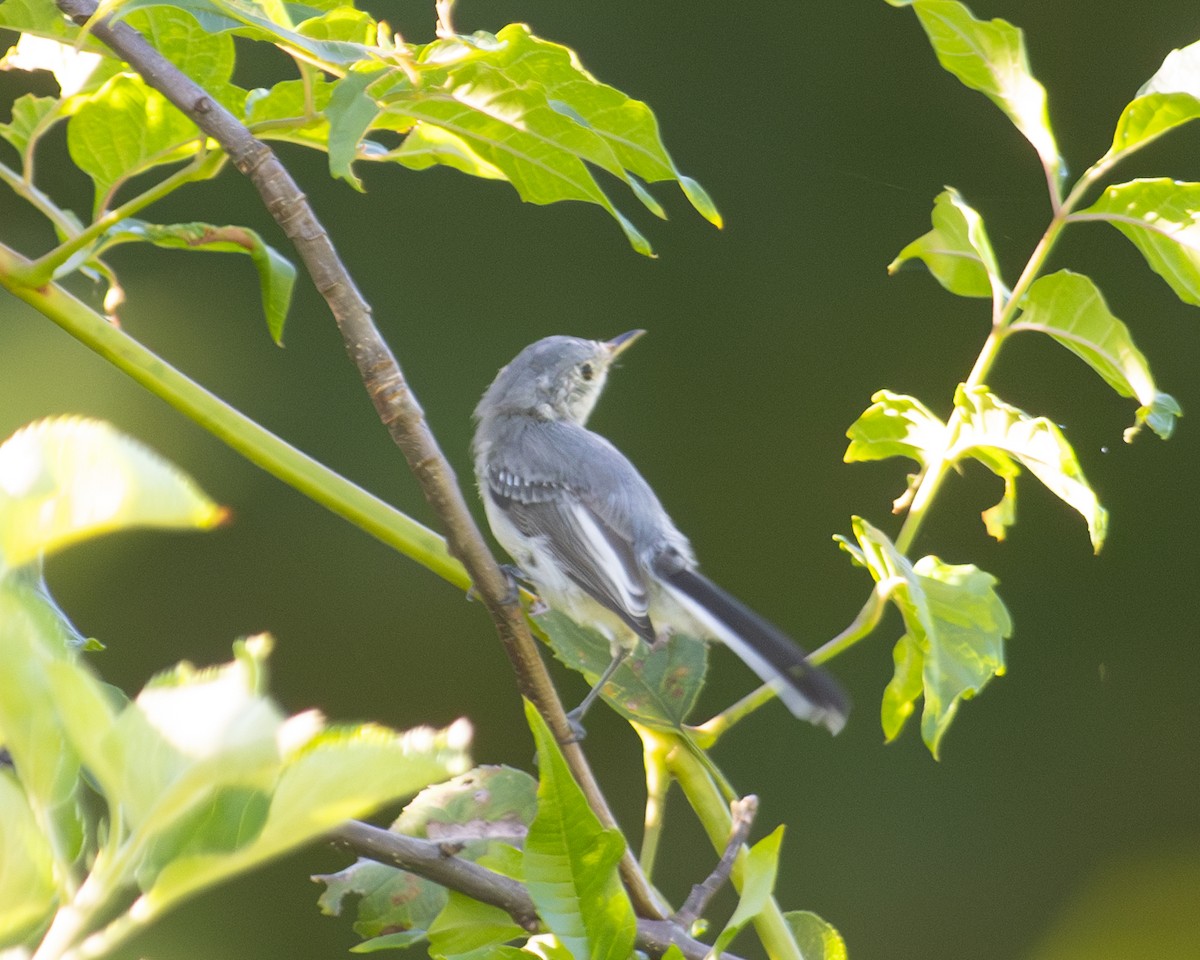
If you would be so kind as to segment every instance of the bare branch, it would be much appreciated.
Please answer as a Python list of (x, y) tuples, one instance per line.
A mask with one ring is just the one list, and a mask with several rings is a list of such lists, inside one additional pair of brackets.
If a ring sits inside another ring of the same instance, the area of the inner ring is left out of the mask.
[[(328, 303), (348, 351), (378, 412), (443, 526), (450, 552), (466, 566), (476, 593), (488, 611), (516, 673), (519, 687), (545, 718), (596, 815), (606, 827), (618, 827), (570, 726), (519, 604), (511, 597), (508, 582), (475, 524), (454, 473), (428, 427), (423, 411), (406, 381), (395, 358), (373, 322), (372, 313), (302, 191), (269, 147), (254, 137), (237, 118), (165, 58), (128, 24), (103, 19), (91, 25), (91, 34), (106, 44), (223, 148), (239, 171), (252, 181), (270, 214), (293, 242), (316, 287)], [(659, 899), (628, 850), (620, 868), (638, 914), (659, 919), (665, 914)], [(98, 8), (93, 0), (58, 0), (58, 7), (78, 24), (88, 24)]]
[(718, 863), (710, 875), (702, 883), (694, 885), (686, 901), (671, 919), (684, 928), (689, 928), (704, 912), (712, 898), (728, 880), (737, 855), (746, 842), (758, 807), (758, 798), (753, 794), (731, 802), (732, 824), (727, 845)]

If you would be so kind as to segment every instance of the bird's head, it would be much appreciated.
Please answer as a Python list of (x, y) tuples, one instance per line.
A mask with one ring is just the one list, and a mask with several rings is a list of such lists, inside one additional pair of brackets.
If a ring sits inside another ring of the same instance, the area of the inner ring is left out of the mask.
[(595, 341), (566, 336), (551, 336), (531, 344), (501, 370), (482, 398), (474, 413), (478, 419), (507, 415), (527, 415), (546, 420), (562, 420), (584, 425), (603, 390), (609, 369), (619, 354), (643, 334), (645, 330), (633, 330), (607, 341)]

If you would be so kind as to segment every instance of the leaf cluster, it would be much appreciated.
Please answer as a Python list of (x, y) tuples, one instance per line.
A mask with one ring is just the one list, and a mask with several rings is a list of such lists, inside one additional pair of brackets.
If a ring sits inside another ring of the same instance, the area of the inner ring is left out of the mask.
[[(906, 555), (944, 478), (966, 460), (978, 462), (1003, 482), (1003, 497), (981, 515), (988, 534), (1001, 541), (1016, 518), (1018, 480), (1026, 471), (1085, 520), (1094, 551), (1105, 541), (1109, 516), (1086, 478), (1080, 460), (1059, 425), (997, 396), (986, 381), (998, 354), (1014, 334), (1039, 333), (1076, 354), (1118, 395), (1136, 400), (1133, 425), (1123, 435), (1128, 443), (1146, 426), (1161, 439), (1169, 438), (1182, 411), (1172, 396), (1160, 390), (1128, 326), (1111, 312), (1093, 279), (1065, 268), (1048, 274), (1044, 265), (1063, 231), (1077, 224), (1104, 222), (1122, 232), (1184, 303), (1200, 304), (1200, 184), (1158, 178), (1106, 183), (1114, 165), (1184, 123), (1200, 117), (1200, 43), (1172, 53), (1119, 114), (1110, 149), (1069, 186), (1049, 116), (1047, 93), (1031, 72), (1023, 31), (1002, 19), (980, 20), (958, 0), (887, 0), (914, 11), (942, 66), (963, 84), (989, 98), (1033, 146), (1045, 176), (1053, 216), (1019, 276), (1012, 282), (1003, 276), (982, 216), (951, 186), (934, 199), (931, 230), (902, 248), (888, 272), (918, 261), (953, 295), (991, 300), (990, 325), (975, 366), (956, 389), (948, 417), (940, 418), (922, 400), (881, 389), (848, 431), (847, 462), (903, 457), (918, 464), (893, 509), (906, 517), (895, 540), (860, 518), (853, 520), (854, 541), (838, 537), (853, 559), (870, 571), (876, 588), (857, 621), (824, 652), (830, 654), (856, 641), (876, 625), (887, 601), (899, 609), (906, 630), (894, 647), (894, 674), (882, 698), (881, 719), (886, 739), (896, 738), (918, 699), (923, 698), (922, 737), (934, 756), (961, 700), (973, 696), (1004, 669), (1004, 644), (1012, 625), (991, 576), (971, 565), (949, 565), (932, 555), (913, 560)], [(1085, 207), (1086, 198), (1100, 188), (1100, 196)]]
[(402, 734), (373, 725), (330, 727), (315, 710), (288, 717), (264, 694), (271, 639), (265, 634), (236, 642), (232, 663), (200, 670), (186, 663), (159, 674), (132, 700), (99, 680), (80, 655), (100, 645), (80, 637), (51, 599), (40, 574), (42, 558), (76, 541), (130, 527), (211, 529), (225, 513), (176, 468), (104, 422), (62, 417), (29, 425), (0, 446), (0, 655), (8, 665), (0, 684), (0, 948), (34, 939), (45, 958), (93, 956), (109, 951), (134, 931), (190, 895), (311, 841), (342, 822), (466, 768), (469, 729), (463, 722), (445, 731), (418, 729)]

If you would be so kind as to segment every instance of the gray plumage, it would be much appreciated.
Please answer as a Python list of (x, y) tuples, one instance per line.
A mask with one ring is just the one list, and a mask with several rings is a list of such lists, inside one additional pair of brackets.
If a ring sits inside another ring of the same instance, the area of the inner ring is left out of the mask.
[(498, 374), (474, 411), (478, 422), (473, 445), (476, 474), (492, 531), (548, 605), (607, 636), (614, 651), (614, 666), (625, 652), (669, 632), (681, 632), (726, 643), (773, 688), (795, 715), (840, 731), (848, 711), (847, 699), (830, 675), (808, 663), (804, 654), (785, 634), (700, 574), (689, 541), (675, 526), (652, 489), (629, 460), (606, 439), (585, 428), (614, 359), (644, 331), (634, 331), (605, 342), (558, 336), (531, 344)]

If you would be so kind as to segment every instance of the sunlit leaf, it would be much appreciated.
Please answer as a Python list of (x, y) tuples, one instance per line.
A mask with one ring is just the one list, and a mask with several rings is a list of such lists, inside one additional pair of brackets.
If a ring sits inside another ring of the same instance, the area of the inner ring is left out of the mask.
[(1200, 117), (1200, 41), (1182, 50), (1174, 50), (1167, 57), (1162, 66), (1139, 91), (1137, 97), (1125, 107), (1118, 121), (1112, 144), (1105, 159), (1113, 162), (1121, 155), (1140, 148), (1175, 127)]
[(725, 926), (714, 942), (711, 953), (718, 957), (725, 951), (742, 928), (764, 910), (773, 894), (784, 827), (780, 825), (769, 835), (758, 842), (749, 850), (742, 863), (742, 886), (738, 904)]
[[(867, 566), (876, 581), (889, 584), (889, 598), (901, 613), (906, 630), (894, 655), (896, 673), (885, 694), (882, 719), (885, 734), (890, 740), (897, 735), (917, 696), (923, 696), (922, 738), (933, 756), (938, 758), (941, 741), (955, 716), (961, 699), (974, 697), (992, 677), (1004, 672), (1003, 640), (1011, 634), (1011, 619), (994, 589), (996, 579), (973, 565), (951, 565), (929, 555), (912, 564), (883, 533), (859, 517), (854, 519), (853, 528)], [(920, 685), (915, 680), (919, 669)]]
[(156, 911), (200, 889), (286, 853), (317, 838), (348, 819), (364, 816), (382, 805), (414, 792), (431, 782), (463, 771), (469, 765), (465, 753), (470, 737), (470, 726), (461, 721), (441, 732), (421, 727), (400, 734), (375, 725), (329, 729), (289, 744), (295, 729), (312, 725), (303, 713), (280, 728), (281, 767), (265, 822), (251, 843), (223, 855), (211, 854), (181, 857), (166, 865), (144, 899)]
[(1047, 115), (1046, 92), (1031, 73), (1022, 30), (1001, 19), (979, 20), (958, 0), (887, 0), (892, 6), (912, 6), (928, 36), (941, 65), (966, 86), (985, 95), (1003, 111), (1034, 147), (1047, 171), (1056, 179), (1060, 176), (1061, 161)]
[[(107, 59), (100, 53), (84, 49), (76, 49), (73, 45), (33, 33), (22, 33), (15, 47), (6, 54), (0, 63), (5, 69), (18, 69), (27, 71), (42, 70), (51, 72), (59, 86), (62, 97), (70, 97), (84, 90), (91, 89), (97, 75), (111, 76), (116, 62)], [(0, 14), (13, 6), (13, 0), (6, 0), (0, 7)]]
[(1192, 305), (1200, 305), (1200, 183), (1175, 181), (1162, 178), (1136, 180), (1108, 187), (1098, 201), (1083, 213), (1101, 216), (1124, 234), (1140, 251), (1150, 267), (1165, 280), (1180, 299)]
[(244, 121), (259, 138), (298, 143), (316, 149), (327, 149), (329, 135), (329, 124), (323, 112), (327, 106), (336, 84), (314, 76), (310, 83), (300, 79), (280, 81), (269, 88), (252, 90), (246, 97)]
[(482, 903), (454, 891), (450, 891), (447, 904), (428, 930), (430, 956), (449, 958), (458, 957), (483, 948), (497, 946), (514, 939), (527, 935), (527, 931), (515, 923), (509, 914), (500, 908)]
[(32, 139), (43, 131), (43, 125), (53, 121), (57, 116), (58, 100), (52, 97), (41, 97), (30, 94), (26, 94), (14, 100), (11, 106), (12, 120), (8, 123), (0, 123), (0, 136), (14, 147), (22, 155)]
[(131, 10), (126, 18), (128, 24), (140, 33), (166, 58), (210, 93), (228, 83), (232, 77), (235, 61), (234, 40), (229, 34), (208, 32), (189, 11), (170, 5), (162, 5), (149, 8)]
[(1145, 145), (1173, 128), (1200, 117), (1200, 99), (1193, 95), (1185, 93), (1151, 93), (1138, 97), (1125, 107), (1118, 121), (1109, 152), (1109, 157), (1115, 157), (1132, 151)]
[(894, 274), (906, 262), (915, 259), (922, 260), (941, 285), (956, 295), (971, 297), (988, 297), (1004, 289), (997, 262), (980, 215), (964, 201), (957, 191), (948, 188), (936, 197), (932, 217), (932, 230), (908, 244), (888, 267), (889, 274)]
[[(624, 715), (648, 726), (677, 728), (685, 721), (702, 689), (707, 663), (707, 647), (702, 641), (680, 634), (672, 634), (665, 644), (640, 649), (625, 660), (613, 675), (603, 692), (605, 699)], [(609, 641), (594, 630), (581, 627), (560, 612), (549, 610), (534, 619), (545, 630), (556, 656), (568, 666), (583, 673), (590, 683), (597, 681), (612, 659)]]
[(906, 633), (893, 647), (894, 668), (892, 677), (886, 686), (881, 701), (881, 724), (886, 741), (890, 742), (898, 737), (907, 719), (913, 713), (915, 701), (921, 696), (924, 688), (923, 672), (925, 657), (920, 644)]
[(29, 803), (35, 807), (38, 823), (65, 862), (73, 860), (83, 839), (82, 818), (77, 806), (80, 760), (63, 727), (61, 712), (74, 712), (74, 704), (59, 704), (52, 687), (51, 672), (60, 662), (82, 671), (75, 661), (72, 633), (28, 569), (0, 576), (0, 660), (5, 666), (0, 672), (0, 741), (12, 760)]
[(68, 146), (72, 161), (95, 181), (97, 207), (105, 204), (113, 188), (131, 176), (157, 165), (185, 159), (199, 150), (201, 135), (195, 124), (141, 79), (127, 74), (121, 74), (114, 77), (83, 103), (68, 124)]
[(1139, 89), (1139, 95), (1182, 92), (1200, 98), (1200, 40), (1180, 49), (1175, 49), (1168, 54), (1159, 70)]
[(846, 435), (851, 441), (844, 455), (844, 462), (872, 461), (898, 456), (910, 458), (923, 466), (932, 458), (938, 456), (946, 444), (945, 424), (916, 398), (881, 390), (872, 395), (872, 404), (849, 428)]
[(455, 168), (492, 177), (501, 172), (527, 202), (544, 203), (573, 199), (600, 204), (617, 220), (633, 245), (642, 253), (651, 253), (648, 243), (601, 189), (588, 165), (597, 167), (624, 181), (651, 211), (661, 216), (661, 207), (639, 181), (677, 180), (693, 207), (717, 226), (722, 220), (711, 200), (699, 185), (681, 175), (662, 145), (654, 116), (647, 106), (598, 81), (583, 69), (571, 49), (535, 37), (524, 24), (512, 24), (495, 35), (445, 38), (412, 50), (418, 80), (398, 70), (390, 90), (380, 90), (379, 101), (389, 115), (377, 121), (381, 128), (420, 131), (435, 127), (453, 136), (452, 140), (422, 132), (412, 151), (394, 150), (385, 156), (404, 162), (446, 162)]
[(125, 219), (116, 224), (103, 235), (97, 254), (112, 246), (130, 242), (148, 242), (163, 248), (184, 249), (205, 252), (238, 253), (250, 256), (259, 277), (261, 298), (270, 334), (277, 344), (282, 345), (283, 332), (295, 282), (296, 269), (284, 256), (264, 241), (256, 231), (240, 226), (218, 226), (205, 223), (153, 224), (134, 219)]
[(804, 960), (849, 960), (845, 943), (839, 932), (830, 924), (816, 914), (809, 911), (791, 911), (784, 914), (784, 919), (799, 947)]
[(540, 918), (577, 960), (628, 960), (635, 937), (636, 919), (616, 869), (624, 850), (624, 838), (616, 831), (603, 828), (576, 784), (548, 727), (533, 706), (526, 700), (526, 716), (537, 747), (539, 769), (538, 812), (530, 828), (525, 845), (525, 880)]
[(1170, 437), (1181, 409), (1170, 395), (1158, 391), (1145, 357), (1134, 344), (1128, 328), (1110, 312), (1099, 290), (1089, 277), (1064, 270), (1040, 278), (1033, 284), (1022, 303), (1023, 311), (1010, 329), (1039, 331), (1049, 335), (1083, 359), (1120, 395), (1137, 398), (1141, 404), (1137, 411), (1135, 425), (1124, 433), (1128, 442), (1144, 423), (1163, 439)]
[(5, 27), (26, 34), (43, 37), (74, 37), (79, 29), (49, 0), (5, 0), (0, 6), (0, 27)]
[(20, 430), (0, 446), (0, 562), (10, 568), (29, 563), (43, 553), (50, 553), (77, 541), (111, 531), (143, 526), (205, 529), (221, 522), (226, 513), (207, 498), (185, 474), (140, 444), (104, 422), (70, 417), (39, 421)]
[(0, 766), (0, 949), (14, 944), (35, 924), (47, 917), (56, 904), (59, 892), (55, 883), (52, 850), (12, 772)]
[(1107, 532), (1107, 512), (1099, 503), (1084, 475), (1075, 453), (1057, 425), (1043, 417), (1034, 418), (995, 397), (983, 386), (968, 389), (960, 385), (956, 393), (955, 404), (962, 418), (958, 441), (948, 454), (955, 460), (968, 456), (979, 460), (999, 475), (1008, 478), (1017, 476), (1017, 464), (1027, 468), (1052, 492), (1080, 513), (1086, 521), (1094, 550), (1099, 551)]

